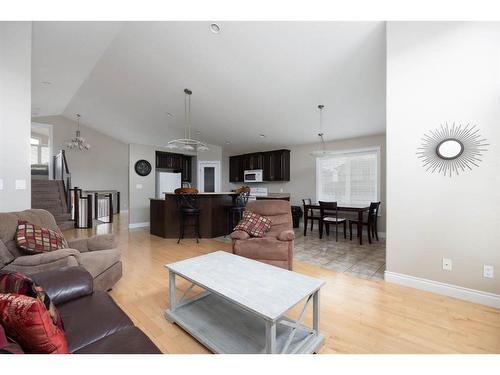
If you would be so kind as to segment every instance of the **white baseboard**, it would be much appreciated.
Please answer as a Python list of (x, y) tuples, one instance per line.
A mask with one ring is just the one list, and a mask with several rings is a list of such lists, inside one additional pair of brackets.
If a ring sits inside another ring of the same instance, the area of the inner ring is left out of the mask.
[(398, 273), (385, 271), (385, 281), (427, 291), (468, 301), (489, 306), (496, 308), (500, 308), (500, 295), (467, 288), (459, 286), (426, 279)]
[(150, 226), (150, 222), (141, 222), (137, 223), (130, 223), (128, 227), (131, 229), (136, 228), (148, 227)]

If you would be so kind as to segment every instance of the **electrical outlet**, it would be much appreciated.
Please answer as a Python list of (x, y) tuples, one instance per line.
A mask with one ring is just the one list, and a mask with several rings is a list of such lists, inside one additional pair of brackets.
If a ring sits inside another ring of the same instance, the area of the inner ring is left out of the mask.
[(492, 265), (484, 265), (483, 268), (483, 277), (488, 278), (493, 278), (494, 276), (494, 266)]
[(442, 258), (442, 269), (446, 271), (452, 271), (452, 260), (448, 258)]

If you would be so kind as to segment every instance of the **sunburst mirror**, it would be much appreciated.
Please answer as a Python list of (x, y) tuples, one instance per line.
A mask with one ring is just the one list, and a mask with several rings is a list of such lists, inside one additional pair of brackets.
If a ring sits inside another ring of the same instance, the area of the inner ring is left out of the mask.
[(479, 167), (478, 163), (482, 161), (480, 158), (488, 145), (479, 133), (479, 129), (474, 125), (456, 125), (455, 123), (450, 127), (447, 123), (439, 128), (430, 131), (423, 136), (422, 141), (422, 145), (418, 148), (417, 155), (422, 160), (424, 169), (433, 173), (436, 172), (450, 177), (454, 174), (458, 174), (467, 170), (472, 170), (472, 166)]

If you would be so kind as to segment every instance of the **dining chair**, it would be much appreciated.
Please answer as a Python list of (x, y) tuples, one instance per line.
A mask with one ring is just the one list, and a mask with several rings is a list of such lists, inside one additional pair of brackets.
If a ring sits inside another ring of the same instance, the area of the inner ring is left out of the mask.
[(310, 230), (312, 233), (313, 229), (314, 220), (320, 221), (320, 216), (316, 216), (315, 214), (315, 210), (311, 208), (307, 208), (308, 205), (309, 207), (312, 203), (312, 200), (309, 198), (302, 199), (302, 200), (304, 211), (304, 236), (306, 236), (307, 230), (307, 221), (310, 220), (311, 222), (310, 226)]
[(338, 241), (338, 225), (343, 223), (344, 234), (344, 238), (346, 238), (346, 229), (347, 219), (338, 217), (338, 207), (337, 202), (329, 202), (319, 201), (320, 209), (320, 218), (319, 225), (320, 239), (322, 238), (323, 230), (323, 225), (327, 226), (326, 227), (326, 233), (328, 237), (330, 230), (330, 225), (335, 225), (336, 237), (336, 241)]
[[(367, 228), (368, 241), (371, 245), (371, 239), (374, 237), (379, 242), (378, 234), (378, 230), (377, 226), (379, 209), (381, 202), (378, 202), (371, 202), (369, 207), (367, 221), (362, 221), (362, 227), (366, 226)], [(358, 220), (349, 220), (349, 224), (350, 240), (352, 240), (352, 224), (358, 225)], [(357, 233), (358, 238), (363, 233)]]

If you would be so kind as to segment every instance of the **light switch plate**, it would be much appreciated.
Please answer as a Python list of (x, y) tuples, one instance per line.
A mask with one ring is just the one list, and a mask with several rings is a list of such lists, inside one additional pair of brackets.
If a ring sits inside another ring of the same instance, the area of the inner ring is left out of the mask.
[(16, 179), (15, 182), (15, 189), (18, 190), (25, 190), (26, 188), (26, 180), (24, 179)]
[(486, 278), (493, 278), (494, 276), (494, 266), (492, 265), (484, 265), (483, 268), (483, 276)]
[(448, 258), (442, 258), (442, 269), (446, 271), (452, 271), (452, 260)]
[(3, 190), (3, 179), (0, 179), (0, 190)]
[(136, 184), (136, 189), (142, 189), (143, 187), (143, 185), (141, 184)]

